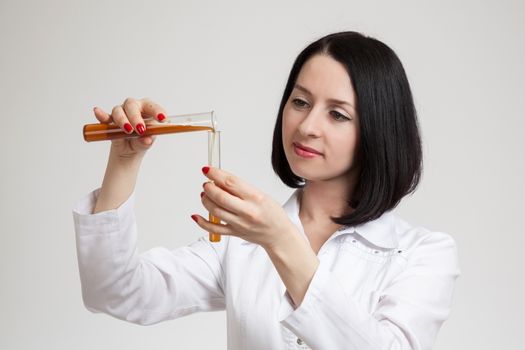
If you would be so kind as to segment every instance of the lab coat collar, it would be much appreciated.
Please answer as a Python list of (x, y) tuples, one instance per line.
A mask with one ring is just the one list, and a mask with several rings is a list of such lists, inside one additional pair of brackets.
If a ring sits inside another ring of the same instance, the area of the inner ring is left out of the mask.
[(374, 245), (382, 248), (393, 249), (399, 246), (398, 237), (396, 229), (396, 220), (395, 215), (390, 211), (388, 211), (383, 213), (380, 217), (376, 219), (357, 226), (355, 226), (355, 231), (364, 238)]
[[(331, 238), (345, 234), (349, 234), (356, 233), (363, 238), (375, 246), (380, 248), (391, 249), (398, 247), (398, 239), (396, 229), (396, 217), (391, 211), (387, 211), (378, 218), (360, 225), (354, 226), (342, 226)], [(299, 208), (300, 210), (299, 196), (301, 189), (297, 189), (291, 196), (283, 206), (294, 224), (300, 229), (305, 237), (306, 238), (302, 224), (299, 217)]]

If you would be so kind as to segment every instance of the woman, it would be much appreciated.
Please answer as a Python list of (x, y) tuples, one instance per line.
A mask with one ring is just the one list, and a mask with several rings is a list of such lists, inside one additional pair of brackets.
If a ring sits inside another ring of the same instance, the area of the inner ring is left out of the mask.
[[(455, 242), (449, 235), (409, 225), (391, 212), (403, 197), (416, 189), (421, 173), (421, 145), (410, 87), (400, 61), (391, 49), (379, 41), (354, 32), (331, 34), (309, 45), (296, 59), (283, 95), (274, 132), (272, 162), (274, 169), (284, 183), (297, 189), (284, 206), (232, 174), (220, 169), (206, 167), (202, 169), (208, 180), (201, 195), (204, 208), (224, 221), (215, 225), (199, 215), (191, 216), (202, 229), (224, 235), (221, 243), (211, 243), (204, 237), (191, 245), (171, 251), (158, 247), (140, 255), (136, 253), (136, 228), (133, 210), (133, 191), (141, 160), (154, 141), (152, 137), (113, 141), (102, 187), (80, 201), (74, 211), (83, 299), (88, 309), (139, 324), (150, 324), (200, 311), (227, 310), (228, 349), (431, 349), (441, 325), (449, 315), (454, 284), (459, 272)], [(109, 114), (96, 107), (95, 116), (102, 123), (113, 121), (129, 132), (144, 133), (143, 115), (156, 115), (158, 120), (164, 119), (165, 111), (153, 101), (128, 99)]]

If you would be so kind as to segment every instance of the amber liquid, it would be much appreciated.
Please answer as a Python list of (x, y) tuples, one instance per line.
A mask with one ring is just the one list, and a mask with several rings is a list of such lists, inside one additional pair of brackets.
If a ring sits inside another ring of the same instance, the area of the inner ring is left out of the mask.
[[(221, 238), (221, 235), (216, 233), (211, 233), (210, 231), (209, 236), (210, 243), (211, 242), (220, 242)], [(209, 214), (209, 220), (211, 223), (220, 224), (221, 222), (220, 218), (216, 217), (211, 214)]]
[(179, 125), (156, 123), (148, 124), (146, 121), (146, 129), (143, 135), (139, 135), (135, 130), (129, 135), (116, 124), (88, 124), (84, 125), (83, 132), (84, 140), (88, 142), (97, 141), (113, 140), (118, 139), (146, 136), (165, 134), (199, 131), (213, 131), (212, 127), (202, 126), (197, 126)]

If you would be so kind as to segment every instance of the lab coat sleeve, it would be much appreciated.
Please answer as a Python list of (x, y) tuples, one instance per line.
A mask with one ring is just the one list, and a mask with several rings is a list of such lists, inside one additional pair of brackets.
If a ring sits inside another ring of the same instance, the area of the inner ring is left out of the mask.
[(92, 192), (74, 205), (73, 213), (76, 235), (77, 254), (83, 300), (86, 308), (93, 312), (102, 312), (123, 320), (138, 324), (147, 325), (187, 315), (195, 312), (221, 310), (225, 309), (221, 265), (221, 256), (226, 239), (212, 245), (204, 237), (189, 245), (171, 251), (163, 247), (154, 248), (142, 254), (137, 253), (137, 227), (133, 208), (134, 193), (117, 209), (91, 214), (100, 189)]
[[(375, 309), (371, 314), (344, 292), (337, 278), (322, 261), (317, 269), (301, 304), (295, 310), (289, 297), (283, 295), (280, 318), (282, 324), (301, 338), (314, 350), (328, 349), (363, 350), (430, 350), (434, 343), (439, 329), (450, 313), (454, 283), (460, 273), (458, 263), (456, 244), (449, 234), (435, 232), (428, 235), (411, 253), (405, 269), (382, 291)], [(350, 268), (347, 273), (352, 273)]]

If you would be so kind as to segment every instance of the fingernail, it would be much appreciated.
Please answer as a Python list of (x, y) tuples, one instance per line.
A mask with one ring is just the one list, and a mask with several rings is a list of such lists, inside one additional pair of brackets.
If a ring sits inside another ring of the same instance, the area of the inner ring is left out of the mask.
[(125, 123), (124, 126), (124, 128), (128, 134), (129, 133), (132, 132), (133, 128), (131, 124), (129, 123)]
[(194, 214), (195, 215), (191, 215), (191, 217), (197, 224), (198, 220), (198, 216)]
[(138, 132), (138, 133), (142, 135), (143, 133), (144, 135), (145, 130), (145, 126), (141, 123), (139, 124), (137, 124), (136, 129)]
[(163, 121), (166, 117), (163, 113), (159, 113), (157, 116), (157, 118), (159, 121)]
[(204, 166), (202, 169), (202, 172), (205, 174), (207, 174), (210, 168), (208, 166)]
[(205, 194), (205, 192), (201, 192), (201, 195), (200, 193), (201, 199)]

